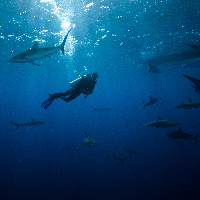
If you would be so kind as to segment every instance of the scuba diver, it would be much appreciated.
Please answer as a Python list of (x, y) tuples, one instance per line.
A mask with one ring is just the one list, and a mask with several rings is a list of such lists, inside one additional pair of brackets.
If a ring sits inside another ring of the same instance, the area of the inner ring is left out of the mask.
[(85, 74), (83, 75), (79, 78), (71, 82), (70, 83), (72, 87), (70, 89), (63, 93), (62, 92), (53, 94), (49, 94), (50, 96), (50, 98), (49, 98), (42, 103), (41, 107), (45, 109), (46, 109), (53, 103), (54, 99), (56, 99), (60, 98), (65, 101), (68, 102), (74, 99), (80, 95), (82, 93), (86, 96), (83, 98), (86, 98), (90, 93), (91, 95), (93, 91), (96, 83), (96, 79), (98, 78), (98, 74), (96, 72), (92, 74)]

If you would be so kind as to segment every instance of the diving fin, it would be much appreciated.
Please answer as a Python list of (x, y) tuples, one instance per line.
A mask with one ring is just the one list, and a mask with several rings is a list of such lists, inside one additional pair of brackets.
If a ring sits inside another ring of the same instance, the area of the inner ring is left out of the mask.
[(42, 108), (46, 109), (53, 103), (54, 99), (49, 98), (43, 102), (41, 106)]

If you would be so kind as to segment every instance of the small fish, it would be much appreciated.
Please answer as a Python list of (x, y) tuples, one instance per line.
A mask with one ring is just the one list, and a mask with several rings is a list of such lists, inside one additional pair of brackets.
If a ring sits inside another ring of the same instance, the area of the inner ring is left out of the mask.
[(127, 155), (126, 154), (122, 154), (118, 156), (114, 155), (112, 155), (113, 160), (116, 161), (116, 165), (119, 166), (119, 165), (123, 165), (125, 160), (127, 160)]
[(196, 143), (197, 143), (197, 139), (199, 136), (199, 134), (195, 135), (195, 136), (188, 133), (182, 131), (180, 127), (179, 130), (174, 132), (172, 132), (166, 135), (170, 138), (173, 139), (181, 139), (190, 140), (194, 140), (195, 142)]
[(75, 150), (80, 148), (81, 146), (72, 147), (68, 146), (64, 147), (60, 147), (60, 150), (64, 151)]
[(145, 104), (144, 105), (144, 101), (143, 99), (144, 109), (147, 105), (148, 106), (155, 104), (156, 102), (160, 102), (158, 100), (158, 98), (152, 98), (150, 95), (150, 100)]
[(32, 118), (32, 120), (31, 121), (20, 124), (19, 123), (11, 122), (10, 123), (16, 126), (16, 129), (17, 131), (20, 126), (37, 126), (45, 124), (45, 122), (39, 121), (37, 121)]
[(172, 121), (168, 120), (164, 120), (160, 117), (159, 116), (157, 121), (155, 121), (145, 124), (146, 127), (152, 127), (161, 128), (174, 127), (178, 125), (179, 125), (179, 123)]
[(129, 152), (130, 156), (132, 154), (136, 154), (136, 151), (133, 150), (128, 148), (129, 147), (124, 147), (124, 148), (128, 154)]
[[(120, 151), (120, 153), (118, 154), (114, 153), (116, 154), (108, 154), (107, 160), (114, 160), (114, 162), (115, 162), (117, 166), (122, 165), (123, 165), (125, 160), (127, 160), (130, 155), (135, 154), (136, 154), (136, 152), (128, 147), (123, 147)], [(119, 148), (119, 146), (116, 146), (114, 149), (115, 151), (116, 149), (116, 147), (117, 147), (117, 149)], [(116, 150), (118, 151), (119, 151), (119, 150)]]
[(68, 151), (74, 149), (68, 146), (65, 147), (60, 147), (60, 150), (64, 151)]

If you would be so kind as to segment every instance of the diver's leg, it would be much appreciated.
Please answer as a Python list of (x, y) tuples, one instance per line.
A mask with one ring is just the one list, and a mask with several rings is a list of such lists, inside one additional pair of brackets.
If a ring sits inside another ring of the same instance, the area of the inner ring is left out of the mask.
[(56, 93), (52, 94), (50, 93), (49, 95), (51, 99), (55, 99), (60, 98), (65, 94), (63, 93)]
[(62, 97), (65, 97), (71, 95), (73, 91), (74, 90), (71, 89), (67, 90), (65, 93), (64, 92)]
[(42, 103), (41, 107), (45, 109), (46, 109), (53, 103), (54, 99), (61, 98), (64, 96), (69, 95), (70, 94), (70, 90), (69, 90), (64, 93), (59, 93), (49, 94), (50, 96), (50, 98), (49, 98)]
[(68, 102), (75, 99), (77, 97), (82, 93), (80, 92), (78, 93), (72, 93), (69, 97), (65, 98), (67, 97), (61, 97), (61, 99), (62, 99), (67, 102)]
[(67, 91), (63, 93), (61, 92), (59, 93), (49, 94), (51, 99), (55, 99), (60, 98), (67, 96), (71, 94), (71, 89), (67, 90)]

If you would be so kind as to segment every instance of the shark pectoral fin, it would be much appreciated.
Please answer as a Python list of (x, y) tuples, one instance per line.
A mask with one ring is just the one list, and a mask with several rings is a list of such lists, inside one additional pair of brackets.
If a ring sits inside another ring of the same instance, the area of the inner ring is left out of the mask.
[(39, 66), (41, 65), (37, 64), (32, 61), (31, 61), (28, 63), (38, 66)]

